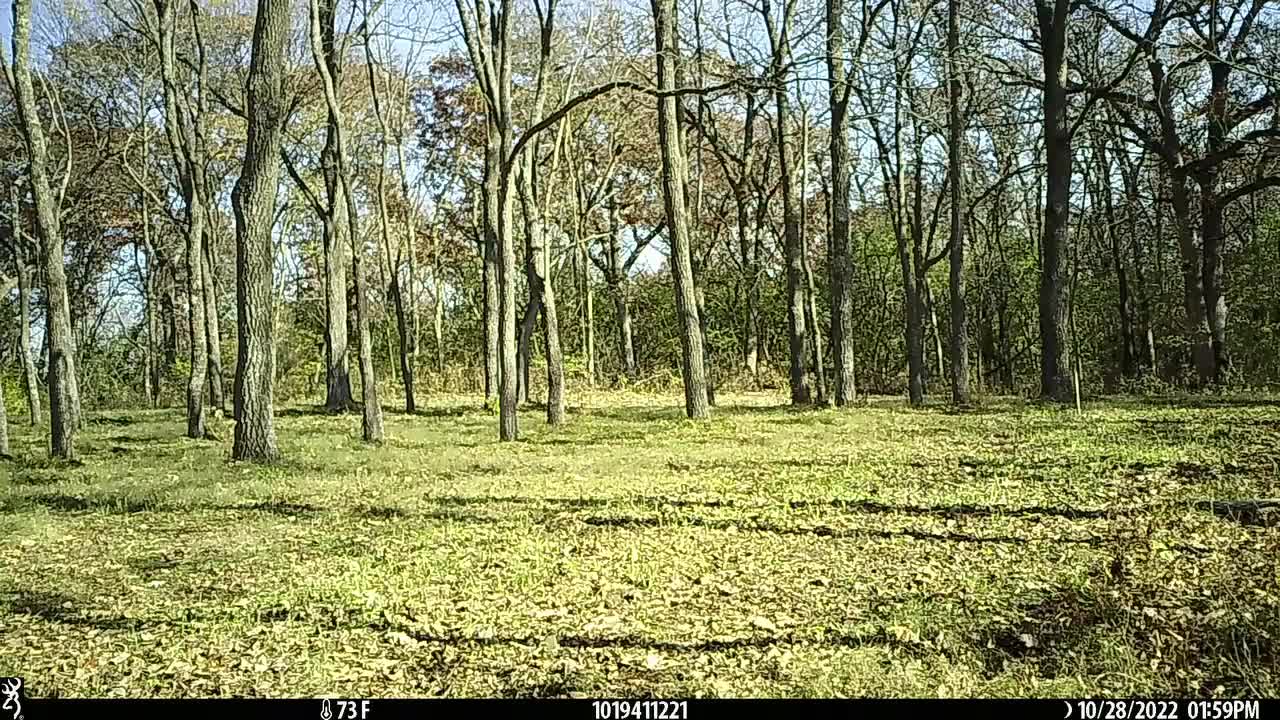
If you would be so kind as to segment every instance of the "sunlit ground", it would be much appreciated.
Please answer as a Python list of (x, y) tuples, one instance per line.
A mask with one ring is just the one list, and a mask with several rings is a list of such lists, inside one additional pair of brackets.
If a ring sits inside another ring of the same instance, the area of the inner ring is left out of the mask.
[(536, 407), (521, 415), (523, 442), (498, 444), (495, 418), (470, 397), (435, 398), (415, 417), (387, 410), (387, 442), (379, 448), (359, 443), (359, 415), (328, 417), (301, 406), (281, 410), (277, 425), (285, 461), (266, 467), (228, 462), (231, 427), (220, 420), (217, 443), (185, 440), (181, 410), (93, 413), (80, 440), (83, 465), (58, 467), (45, 460), (44, 438), (11, 417), (16, 457), (0, 467), (0, 675), (25, 674), (31, 696), (255, 696), (856, 696), (1174, 694), (1276, 695), (1280, 691), (1278, 558), (1280, 531), (1263, 512), (1223, 518), (1196, 505), (1202, 500), (1279, 497), (1280, 403), (1114, 401), (1086, 406), (1084, 414), (995, 400), (962, 415), (940, 407), (911, 412), (894, 398), (847, 410), (791, 411), (774, 395), (728, 395), (707, 424), (682, 420), (679, 397), (617, 393), (572, 398), (567, 426), (547, 429)]

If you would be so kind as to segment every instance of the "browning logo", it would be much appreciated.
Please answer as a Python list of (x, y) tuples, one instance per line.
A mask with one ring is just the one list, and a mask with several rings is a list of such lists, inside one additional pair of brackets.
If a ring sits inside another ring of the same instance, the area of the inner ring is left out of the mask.
[(23, 680), (19, 677), (0, 678), (0, 697), (3, 701), (0, 705), (0, 709), (10, 716), (0, 715), (0, 720), (23, 720), (23, 710), (22, 706), (23, 692)]

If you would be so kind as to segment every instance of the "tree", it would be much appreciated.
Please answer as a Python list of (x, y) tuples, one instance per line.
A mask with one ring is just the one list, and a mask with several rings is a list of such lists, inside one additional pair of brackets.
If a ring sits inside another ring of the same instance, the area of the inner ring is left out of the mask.
[(681, 365), (684, 389), (686, 414), (690, 419), (703, 419), (710, 416), (700, 322), (698, 316), (689, 243), (688, 213), (686, 191), (688, 168), (681, 136), (681, 101), (674, 92), (679, 71), (680, 58), (675, 0), (651, 0), (655, 37), (657, 71), (659, 144), (662, 161), (662, 184), (670, 241), (670, 263), (675, 289), (675, 299), (682, 353)]
[(273, 460), (279, 455), (273, 426), (274, 334), (272, 275), (274, 257), (272, 237), (279, 172), (282, 126), (285, 115), (285, 57), (290, 29), (290, 0), (259, 0), (254, 29), (245, 107), (248, 118), (248, 133), (242, 171), (232, 196), (236, 223), (238, 348), (235, 387), (235, 430), (232, 457), (239, 460)]
[(1039, 296), (1041, 367), (1041, 396), (1060, 402), (1068, 402), (1072, 393), (1067, 333), (1068, 281), (1066, 264), (1069, 244), (1070, 194), (1073, 154), (1068, 114), (1067, 77), (1067, 46), (1070, 0), (1036, 0), (1035, 6), (1043, 69), (1043, 129), (1046, 160), (1046, 182)]
[(965, 290), (964, 180), (963, 147), (965, 127), (961, 109), (963, 86), (959, 55), (959, 0), (949, 0), (947, 27), (947, 62), (949, 87), (948, 98), (948, 139), (949, 173), (951, 192), (949, 285), (950, 289), (950, 348), (952, 400), (955, 405), (966, 405), (970, 403), (968, 348), (968, 329)]
[[(416, 337), (416, 312), (412, 313), (412, 320), (406, 318), (405, 295), (401, 282), (401, 256), (399, 247), (393, 257), (391, 246), (385, 182), (385, 171), (390, 134), (387, 114), (384, 110), (375, 71), (375, 63), (370, 34), (370, 7), (365, 2), (365, 19), (361, 26), (369, 87), (379, 130), (379, 157), (376, 200), (383, 252), (390, 267), (388, 291), (394, 305), (399, 343), (399, 360), (404, 391), (406, 413), (416, 413), (415, 384)], [(400, 172), (402, 199), (407, 209), (405, 215), (406, 228), (405, 237), (410, 259), (407, 283), (410, 294), (414, 291), (413, 255), (413, 217), (403, 159), (403, 151), (397, 141), (397, 167)]]
[(206, 238), (207, 210), (210, 194), (206, 169), (207, 68), (200, 28), (199, 7), (193, 0), (189, 5), (189, 17), (196, 45), (196, 71), (190, 83), (181, 76), (175, 42), (177, 28), (174, 0), (154, 0), (156, 15), (153, 26), (151, 16), (144, 12), (151, 39), (158, 49), (160, 58), (166, 135), (177, 176), (183, 203), (183, 226), (186, 242), (187, 295), (190, 365), (187, 388), (187, 436), (199, 439), (207, 436), (204, 395), (210, 347), (206, 315), (211, 307), (206, 300), (206, 291), (212, 287), (205, 279), (206, 262), (204, 245)]
[(10, 187), (12, 236), (16, 282), (18, 289), (18, 352), (23, 371), (25, 392), (28, 406), (29, 423), (35, 428), (42, 423), (38, 376), (31, 348), (31, 268), (28, 264), (26, 258), (29, 252), (27, 239), (22, 231), (21, 210), (18, 198), (18, 188), (16, 184)]
[(355, 197), (352, 191), (343, 117), (338, 99), (335, 77), (330, 68), (331, 53), (326, 54), (323, 44), (322, 18), (319, 0), (310, 0), (310, 43), (313, 60), (321, 80), (329, 119), (328, 128), (332, 136), (336, 162), (334, 170), (338, 194), (331, 197), (331, 206), (345, 209), (345, 217), (334, 217), (335, 224), (345, 222), (351, 243), (353, 284), (355, 295), (355, 316), (359, 345), (358, 351), (362, 391), (362, 437), (365, 442), (381, 442), (384, 434), (381, 407), (378, 400), (370, 326), (371, 322), (364, 265), (364, 248), (360, 236)]
[(798, 202), (795, 188), (794, 159), (788, 141), (790, 118), (790, 91), (787, 85), (787, 76), (791, 63), (791, 24), (795, 9), (795, 0), (784, 0), (780, 20), (775, 20), (769, 0), (763, 0), (760, 8), (766, 24), (771, 60), (769, 70), (772, 82), (776, 117), (776, 147), (778, 151), (783, 203), (784, 251), (786, 270), (786, 291), (788, 316), (789, 376), (792, 405), (810, 403), (811, 397), (807, 374), (807, 344), (805, 280)]
[[(520, 334), (520, 355), (523, 359), (522, 394), (527, 395), (530, 334), (539, 313), (543, 316), (545, 358), (547, 378), (546, 416), (548, 424), (557, 425), (563, 422), (565, 413), (563, 360), (555, 292), (552, 284), (549, 243), (545, 231), (548, 199), (538, 182), (535, 159), (538, 153), (538, 143), (534, 142), (520, 157), (516, 183), (526, 230), (525, 266), (529, 299)], [(539, 29), (539, 56), (531, 119), (542, 120), (547, 98), (555, 20), (556, 0), (546, 0), (545, 9), (541, 0), (535, 0)], [(553, 152), (552, 173), (556, 170), (563, 138), (562, 134)]]
[(75, 460), (75, 435), (80, 423), (75, 375), (76, 369), (64, 264), (64, 248), (57, 200), (50, 185), (47, 165), (48, 151), (42, 121), (39, 116), (32, 77), (30, 49), (32, 0), (12, 0), (12, 61), (4, 62), (5, 75), (15, 95), (19, 128), (24, 140), (28, 161), (28, 175), (36, 212), (36, 227), (41, 247), (41, 263), (46, 287), (48, 367), (47, 377), (49, 396), (51, 453), (55, 458)]

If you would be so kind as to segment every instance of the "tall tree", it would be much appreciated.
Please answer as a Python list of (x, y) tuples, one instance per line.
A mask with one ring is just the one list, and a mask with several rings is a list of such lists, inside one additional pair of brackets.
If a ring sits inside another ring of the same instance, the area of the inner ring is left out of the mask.
[(1072, 394), (1067, 328), (1068, 290), (1067, 260), (1068, 256), (1072, 154), (1071, 130), (1068, 119), (1067, 70), (1067, 49), (1070, 0), (1035, 0), (1035, 7), (1043, 68), (1042, 110), (1046, 169), (1046, 181), (1039, 295), (1039, 314), (1041, 361), (1041, 396), (1061, 402), (1067, 402)]
[(195, 75), (189, 82), (180, 65), (176, 48), (177, 16), (174, 0), (154, 0), (155, 17), (145, 13), (152, 41), (159, 49), (166, 135), (177, 176), (183, 207), (182, 223), (186, 244), (187, 298), (190, 364), (187, 387), (187, 436), (202, 439), (207, 435), (204, 398), (210, 344), (208, 338), (204, 246), (207, 219), (206, 208), (210, 192), (206, 170), (207, 150), (207, 71), (198, 5), (193, 1), (189, 3), (188, 15), (195, 41)]
[(962, 113), (962, 95), (964, 87), (960, 63), (959, 0), (949, 0), (947, 27), (948, 119), (948, 136), (949, 172), (951, 193), (949, 278), (950, 282), (950, 349), (952, 402), (957, 405), (966, 405), (970, 403), (967, 314), (965, 292), (964, 171), (963, 154), (965, 123)]
[(657, 71), (659, 144), (662, 163), (662, 186), (670, 240), (670, 264), (675, 290), (675, 299), (682, 353), (682, 371), (686, 413), (689, 418), (700, 419), (710, 417), (701, 329), (698, 315), (691, 256), (686, 189), (688, 170), (681, 130), (681, 100), (675, 92), (680, 60), (675, 0), (651, 0), (655, 37)]
[(367, 442), (381, 442), (384, 436), (382, 412), (378, 398), (370, 327), (371, 323), (367, 284), (364, 268), (364, 247), (360, 236), (355, 197), (352, 191), (345, 123), (338, 97), (338, 88), (323, 43), (323, 25), (319, 0), (310, 0), (310, 46), (315, 67), (320, 77), (328, 113), (328, 127), (333, 136), (336, 159), (335, 173), (338, 192), (330, 206), (345, 209), (345, 217), (334, 217), (335, 223), (345, 223), (351, 244), (353, 289), (355, 293), (355, 317), (359, 346), (358, 352), (362, 392), (362, 439)]
[[(376, 205), (383, 252), (389, 266), (388, 291), (394, 307), (399, 345), (398, 354), (405, 399), (406, 413), (416, 413), (415, 384), (416, 333), (406, 315), (406, 304), (401, 282), (401, 246), (392, 253), (385, 183), (385, 172), (390, 135), (387, 113), (384, 109), (375, 70), (376, 65), (371, 40), (371, 9), (367, 1), (364, 6), (365, 18), (361, 25), (369, 87), (379, 131), (379, 161), (377, 175)], [(406, 230), (409, 254), (413, 254), (412, 233), (412, 210), (405, 214), (409, 226)], [(402, 178), (403, 203), (410, 205), (406, 179)], [(397, 152), (401, 153), (398, 167), (403, 173), (403, 155), (397, 143)], [(412, 266), (409, 276), (409, 292), (413, 292)]]
[(791, 404), (808, 404), (811, 399), (807, 370), (807, 341), (804, 262), (802, 256), (800, 222), (794, 167), (795, 159), (790, 147), (790, 89), (787, 84), (791, 66), (791, 26), (795, 8), (795, 0), (784, 0), (780, 18), (774, 17), (770, 0), (763, 0), (760, 9), (765, 21), (770, 48), (769, 72), (773, 86), (776, 121), (776, 146), (779, 157), (783, 206), (784, 248), (788, 323), (789, 371)]
[(66, 460), (75, 460), (75, 435), (79, 425), (74, 341), (72, 334), (59, 203), (50, 184), (48, 169), (48, 150), (42, 121), (39, 115), (32, 77), (30, 45), (32, 8), (30, 0), (12, 0), (12, 61), (3, 63), (6, 76), (14, 92), (19, 126), (27, 154), (29, 179), (36, 212), (36, 228), (41, 247), (41, 265), (46, 284), (46, 342), (48, 350), (47, 375), (50, 417), (51, 455)]
[(242, 171), (232, 195), (236, 223), (238, 348), (235, 384), (235, 430), (232, 457), (239, 460), (271, 460), (279, 456), (273, 422), (274, 347), (273, 272), (274, 257), (272, 235), (279, 177), (282, 125), (286, 113), (285, 62), (291, 19), (289, 0), (259, 0), (254, 29), (245, 108), (248, 116), (247, 142)]
[(41, 406), (38, 375), (31, 347), (31, 267), (27, 264), (28, 242), (22, 231), (21, 212), (18, 196), (18, 190), (16, 182), (10, 189), (13, 235), (12, 235), (18, 297), (18, 352), (23, 371), (25, 392), (27, 401), (29, 421), (33, 427), (41, 425)]

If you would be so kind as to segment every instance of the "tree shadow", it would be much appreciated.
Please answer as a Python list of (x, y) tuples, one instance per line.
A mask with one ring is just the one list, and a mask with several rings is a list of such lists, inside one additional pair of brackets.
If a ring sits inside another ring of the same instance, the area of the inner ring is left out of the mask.
[(0, 590), (0, 609), (12, 615), (27, 615), (49, 622), (105, 630), (137, 630), (148, 624), (141, 619), (118, 616), (95, 617), (77, 609), (76, 599), (68, 595), (60, 593), (23, 589), (19, 590)]
[(101, 425), (121, 427), (130, 426), (141, 421), (133, 416), (95, 416), (87, 419), (87, 423), (91, 425)]
[(406, 411), (402, 405), (391, 408), (384, 408), (384, 412), (408, 417), (431, 418), (458, 418), (470, 415), (480, 415), (486, 412), (482, 408), (471, 405), (460, 405), (420, 407), (411, 412)]
[(113, 514), (133, 514), (167, 509), (156, 499), (117, 495), (92, 497), (87, 497), (58, 492), (25, 495), (7, 498), (0, 506), (0, 514), (19, 512), (34, 507), (43, 507), (51, 511), (68, 513), (101, 511)]
[[(738, 522), (705, 519), (697, 517), (677, 518), (653, 518), (636, 516), (616, 515), (579, 518), (580, 522), (589, 525), (616, 528), (628, 528), (632, 527), (655, 528), (678, 526), (687, 526), (739, 532), (760, 532), (780, 535), (807, 536), (842, 539), (847, 538), (871, 538), (888, 540), (906, 538), (924, 541), (995, 544), (1031, 544), (1031, 539), (1012, 536), (984, 536), (954, 532), (939, 533), (907, 529), (897, 530), (841, 529), (820, 525), (812, 527), (794, 527), (749, 520)], [(1056, 537), (1046, 541), (1057, 544), (1100, 546), (1107, 541), (1100, 537), (1077, 538)]]
[(864, 634), (834, 632), (829, 630), (817, 636), (798, 637), (787, 632), (685, 641), (664, 640), (633, 634), (591, 636), (587, 635), (520, 636), (514, 635), (496, 635), (484, 636), (426, 632), (410, 628), (387, 627), (378, 629), (397, 630), (419, 642), (445, 645), (479, 647), (516, 645), (595, 650), (616, 649), (671, 653), (690, 653), (694, 654), (728, 652), (744, 649), (764, 649), (796, 645), (856, 648), (875, 646), (897, 649), (917, 657), (923, 657), (940, 651), (921, 643), (903, 639), (882, 629), (874, 633)]
[(1138, 396), (1114, 396), (1107, 398), (1107, 402), (1116, 406), (1174, 408), (1280, 408), (1280, 397), (1227, 396), (1208, 394), (1189, 394), (1183, 395)]
[[(975, 517), (1019, 517), (1050, 516), (1071, 519), (1104, 519), (1130, 516), (1142, 512), (1134, 508), (1090, 509), (1065, 506), (988, 506), (969, 504), (930, 505), (889, 504), (872, 500), (831, 498), (825, 499), (780, 500), (775, 503), (794, 509), (831, 507), (839, 510), (873, 514), (896, 514), (944, 518)], [(656, 508), (669, 507), (738, 508), (756, 510), (768, 506), (757, 502), (748, 503), (727, 499), (704, 499), (641, 495), (594, 498), (539, 497), (521, 496), (469, 496), (452, 495), (427, 497), (422, 500), (430, 504), (465, 506), (495, 504), (550, 505), (571, 508), (599, 508), (628, 504), (641, 504)]]

